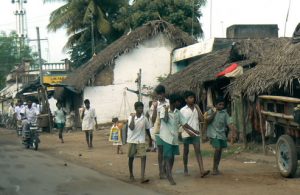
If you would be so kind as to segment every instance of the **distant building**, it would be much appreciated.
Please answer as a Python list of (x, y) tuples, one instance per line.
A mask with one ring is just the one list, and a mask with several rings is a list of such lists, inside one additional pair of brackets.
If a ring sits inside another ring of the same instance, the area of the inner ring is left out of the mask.
[[(0, 92), (0, 113), (7, 113), (8, 108), (11, 102), (13, 102), (15, 98), (21, 98), (24, 94), (28, 94), (33, 93), (37, 94), (37, 87), (39, 84), (40, 73), (40, 69), (39, 65), (33, 63), (27, 60), (23, 60), (23, 62), (15, 67), (6, 77), (6, 85)], [(60, 83), (65, 79), (70, 68), (68, 59), (64, 62), (54, 63), (45, 63), (42, 65), (43, 79), (43, 83), (51, 85)], [(54, 91), (54, 87), (48, 87), (47, 89), (50, 96)], [(50, 107), (55, 107), (54, 98), (51, 104), (50, 102)]]
[(227, 28), (226, 33), (226, 38), (233, 39), (246, 39), (251, 38), (249, 39), (268, 38), (278, 38), (278, 25), (276, 24), (260, 24), (262, 25), (257, 24), (253, 25), (249, 24), (242, 24), (244, 25), (239, 24), (237, 25), (233, 25)]

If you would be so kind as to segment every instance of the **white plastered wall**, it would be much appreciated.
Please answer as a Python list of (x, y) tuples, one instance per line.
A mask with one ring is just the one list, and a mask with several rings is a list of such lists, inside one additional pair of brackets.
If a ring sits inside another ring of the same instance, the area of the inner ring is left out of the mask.
[[(104, 86), (86, 87), (84, 90), (84, 99), (89, 99), (91, 102), (91, 106), (95, 108), (99, 124), (102, 123), (110, 122), (113, 116), (117, 116), (122, 119), (126, 118), (129, 113), (134, 111), (133, 103), (137, 101), (137, 95), (131, 92), (126, 92), (126, 111), (124, 111), (125, 107), (122, 103), (124, 98), (123, 94), (125, 86), (136, 91), (137, 87), (135, 81), (140, 68), (142, 69), (142, 85), (155, 87), (158, 83), (157, 77), (169, 75), (170, 69), (170, 55), (174, 47), (172, 44), (164, 35), (160, 34), (154, 38), (146, 41), (128, 53), (122, 55), (115, 61), (114, 76), (114, 80), (113, 85)], [(143, 101), (145, 105), (145, 111), (148, 107), (149, 98), (143, 96)]]

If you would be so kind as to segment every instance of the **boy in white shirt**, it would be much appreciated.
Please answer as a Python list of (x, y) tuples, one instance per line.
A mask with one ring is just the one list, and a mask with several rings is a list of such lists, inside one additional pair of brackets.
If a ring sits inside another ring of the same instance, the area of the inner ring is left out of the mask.
[(143, 112), (144, 106), (142, 102), (136, 102), (134, 105), (136, 113), (132, 114), (131, 115), (128, 120), (128, 124), (129, 124), (128, 128), (127, 137), (127, 143), (129, 143), (128, 158), (129, 158), (128, 165), (129, 165), (130, 179), (132, 181), (134, 180), (133, 169), (133, 162), (135, 157), (137, 157), (141, 158), (141, 183), (147, 183), (150, 181), (147, 179), (145, 179), (146, 156), (146, 144), (145, 142), (146, 130), (149, 130), (150, 126), (148, 119), (143, 114)]
[(63, 131), (65, 126), (66, 117), (66, 113), (62, 107), (62, 104), (59, 102), (56, 103), (57, 108), (58, 109), (54, 111), (54, 121), (58, 130), (59, 130), (59, 138), (61, 141), (61, 143), (64, 143), (63, 135)]
[(183, 153), (184, 173), (187, 177), (188, 175), (188, 169), (187, 165), (188, 163), (189, 145), (192, 144), (194, 148), (195, 154), (200, 171), (200, 176), (203, 177), (209, 174), (210, 171), (205, 171), (203, 166), (203, 162), (200, 147), (200, 121), (203, 121), (204, 119), (203, 115), (200, 109), (196, 103), (195, 105), (195, 94), (191, 91), (185, 91), (184, 96), (186, 104), (180, 111), (181, 113), (187, 120), (188, 125), (190, 125), (193, 129), (199, 133), (199, 135), (190, 135), (185, 131), (182, 132), (182, 136), (184, 148)]
[[(165, 106), (169, 106), (169, 100), (165, 98), (165, 92), (166, 94), (165, 87), (162, 85), (158, 85), (154, 90), (158, 101), (154, 101), (150, 109), (152, 113), (152, 115), (150, 118), (152, 119), (152, 123), (155, 127), (159, 128), (159, 131), (161, 131), (161, 126), (155, 123), (160, 122), (156, 120), (157, 118), (160, 120), (160, 117), (159, 117), (161, 109)], [(163, 148), (161, 139), (159, 133), (154, 135), (157, 147), (158, 155), (159, 175), (160, 179), (164, 179), (165, 178), (166, 170), (165, 163), (163, 159)]]

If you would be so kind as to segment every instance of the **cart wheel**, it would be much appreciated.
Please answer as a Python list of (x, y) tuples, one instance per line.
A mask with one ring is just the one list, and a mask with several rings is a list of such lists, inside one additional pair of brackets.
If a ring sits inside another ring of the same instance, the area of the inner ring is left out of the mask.
[(295, 175), (297, 168), (298, 162), (296, 148), (295, 144), (292, 138), (288, 135), (282, 135), (277, 142), (276, 147), (276, 157), (277, 165), (279, 169), (280, 173), (283, 177), (292, 177)]

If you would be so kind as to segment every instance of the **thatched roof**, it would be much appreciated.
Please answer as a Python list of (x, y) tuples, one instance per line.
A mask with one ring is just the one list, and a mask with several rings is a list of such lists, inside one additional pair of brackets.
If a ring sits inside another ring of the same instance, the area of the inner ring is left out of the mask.
[(191, 64), (187, 67), (181, 71), (169, 76), (169, 77), (161, 83), (165, 85), (169, 93), (176, 92), (181, 92), (186, 90), (190, 90), (194, 91), (198, 95), (200, 94), (203, 86), (203, 83), (209, 81), (216, 79), (216, 74), (224, 70), (224, 68), (228, 67), (229, 63), (230, 49), (225, 49), (214, 52), (208, 54), (196, 61)]
[(169, 92), (177, 92), (187, 90), (192, 90), (199, 95), (203, 87), (204, 82), (212, 81), (216, 79), (215, 75), (226, 68), (230, 63), (236, 62), (241, 65), (256, 64), (254, 68), (244, 71), (244, 74), (233, 81), (228, 88), (228, 91), (232, 93), (238, 93), (242, 92), (246, 95), (259, 94), (268, 92), (275, 87), (289, 89), (291, 86), (294, 80), (300, 78), (300, 43), (296, 44), (292, 43), (291, 38), (267, 38), (265, 39), (249, 39), (236, 41), (232, 49), (223, 50), (212, 52), (193, 63), (183, 70), (168, 77), (163, 83), (167, 88)]
[[(274, 88), (274, 87), (278, 88), (291, 89), (294, 80), (300, 78), (300, 43), (293, 44), (291, 38), (280, 38), (278, 39), (259, 40), (253, 41), (242, 41), (237, 49), (239, 52), (244, 54), (247, 58), (254, 59), (258, 62), (257, 66), (249, 70), (245, 74), (238, 78), (230, 85), (229, 90), (231, 92), (242, 92), (246, 95), (255, 95), (265, 93), (270, 93)], [(261, 57), (258, 57), (250, 51), (254, 51)]]
[[(160, 20), (155, 20), (157, 21), (152, 21), (136, 29), (129, 34), (123, 36), (114, 42), (95, 56), (87, 63), (80, 67), (69, 76), (63, 83), (73, 87), (76, 91), (80, 92), (88, 83), (91, 80), (102, 70), (107, 66), (112, 65), (117, 58), (124, 53), (130, 52), (130, 51), (138, 46), (142, 42), (162, 33), (168, 37), (172, 43), (174, 43), (176, 48), (183, 47), (192, 44), (197, 41), (191, 37), (186, 33), (177, 28), (171, 24), (167, 22)], [(56, 89), (56, 98), (60, 98), (63, 93), (63, 89)]]

